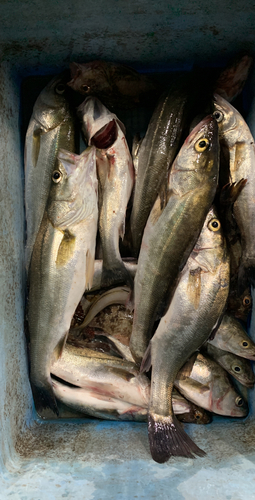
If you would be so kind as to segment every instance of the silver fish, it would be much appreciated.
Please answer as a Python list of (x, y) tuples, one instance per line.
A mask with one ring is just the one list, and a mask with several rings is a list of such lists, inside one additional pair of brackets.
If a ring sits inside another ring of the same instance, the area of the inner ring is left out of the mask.
[(219, 162), (219, 152), (217, 122), (210, 116), (201, 121), (187, 138), (173, 164), (169, 179), (169, 201), (161, 213), (159, 198), (156, 202), (148, 220), (144, 233), (135, 280), (134, 295), (134, 319), (130, 347), (132, 353), (137, 362), (141, 362), (151, 337), (154, 323), (159, 308), (167, 293), (173, 291), (180, 271), (184, 266), (195, 244), (213, 200), (217, 185)]
[(225, 314), (218, 329), (217, 330), (213, 338), (208, 340), (208, 343), (220, 349), (234, 354), (241, 357), (255, 361), (255, 345), (246, 332), (240, 323), (232, 315)]
[(82, 155), (78, 156), (62, 150), (58, 153), (58, 168), (53, 172), (49, 197), (43, 219), (35, 243), (31, 261), (28, 317), (30, 337), (31, 371), (31, 382), (39, 408), (48, 406), (57, 413), (57, 407), (52, 389), (50, 374), (51, 367), (55, 359), (59, 357), (63, 349), (73, 315), (86, 287), (91, 286), (93, 278), (95, 245), (98, 215), (97, 200), (97, 185), (95, 155), (95, 147), (87, 149)]
[(82, 116), (84, 134), (89, 144), (94, 144), (97, 148), (97, 171), (99, 182), (99, 231), (102, 245), (103, 255), (103, 269), (101, 285), (103, 287), (125, 283), (132, 285), (133, 282), (124, 265), (121, 258), (119, 248), (119, 237), (124, 238), (126, 209), (132, 191), (134, 180), (134, 171), (132, 159), (129, 150), (122, 128), (116, 116), (109, 111), (98, 99), (89, 96), (79, 108), (79, 112)]
[(220, 365), (208, 357), (198, 352), (188, 360), (178, 373), (175, 379), (174, 385), (185, 397), (197, 405), (209, 411), (220, 415), (236, 417), (243, 417), (247, 416), (248, 410), (247, 406), (245, 402), (236, 391), (232, 385), (226, 372)]
[[(207, 340), (222, 314), (227, 300), (229, 288), (229, 260), (220, 222), (214, 209), (211, 209), (206, 218), (200, 237), (181, 274), (180, 279), (166, 314), (163, 316), (151, 341), (149, 349), (150, 355), (149, 361), (152, 366), (151, 383), (151, 391), (148, 421), (148, 429), (151, 453), (154, 460), (160, 463), (165, 462), (171, 455), (188, 457), (193, 458), (193, 453), (200, 456), (205, 455), (184, 432), (175, 417), (172, 410), (171, 393), (174, 382), (178, 372), (190, 356)], [(147, 364), (146, 357), (143, 362)]]
[(205, 352), (214, 360), (218, 363), (231, 375), (235, 378), (243, 385), (250, 388), (254, 387), (255, 377), (251, 365), (250, 361), (231, 353), (218, 348), (208, 343), (205, 348)]
[(74, 120), (71, 114), (68, 103), (65, 96), (66, 81), (61, 75), (55, 77), (42, 91), (36, 101), (26, 135), (25, 150), (25, 198), (27, 229), (26, 258), (26, 268), (28, 269), (34, 244), (43, 216), (50, 188), (51, 178), (52, 173), (56, 165), (57, 155), (60, 148), (75, 152), (75, 133)]

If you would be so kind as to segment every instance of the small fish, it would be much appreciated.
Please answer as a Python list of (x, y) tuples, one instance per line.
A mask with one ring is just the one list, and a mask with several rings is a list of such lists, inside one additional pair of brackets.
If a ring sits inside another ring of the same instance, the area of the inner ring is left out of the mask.
[(137, 362), (141, 362), (153, 332), (154, 323), (159, 309), (167, 294), (171, 294), (175, 286), (179, 273), (183, 268), (196, 242), (214, 198), (217, 185), (219, 166), (219, 151), (217, 122), (209, 115), (193, 130), (186, 140), (175, 160), (169, 176), (169, 198), (166, 207), (161, 211), (159, 197), (156, 202), (147, 223), (143, 238), (134, 285), (134, 318), (130, 346), (131, 351)]
[(25, 151), (25, 198), (27, 229), (26, 256), (26, 269), (28, 270), (34, 243), (42, 220), (50, 188), (52, 173), (56, 165), (58, 151), (62, 148), (74, 153), (75, 149), (75, 123), (66, 96), (66, 78), (62, 75), (58, 75), (52, 79), (40, 94), (36, 101), (26, 134)]
[(243, 417), (247, 416), (248, 412), (247, 404), (235, 390), (225, 370), (217, 363), (202, 353), (196, 353), (189, 359), (177, 374), (174, 384), (177, 389), (188, 399), (197, 405), (209, 411), (220, 415), (236, 417)]
[(254, 386), (255, 378), (252, 369), (250, 361), (234, 354), (225, 351), (208, 343), (205, 348), (205, 352), (214, 360), (218, 363), (231, 375), (239, 382), (246, 387), (252, 388)]
[(221, 72), (217, 81), (215, 85), (215, 92), (229, 102), (232, 102), (241, 92), (246, 82), (252, 66), (253, 62), (253, 58), (247, 54), (237, 58), (233, 61)]
[(218, 217), (213, 207), (206, 217), (203, 228), (196, 244), (180, 276), (178, 284), (166, 313), (161, 319), (157, 329), (149, 345), (141, 367), (141, 372), (146, 366), (146, 372), (151, 363), (152, 368), (151, 379), (151, 392), (149, 408), (148, 429), (151, 453), (154, 460), (160, 463), (165, 462), (171, 456), (185, 456), (193, 459), (194, 455), (203, 456), (204, 452), (186, 435), (178, 423), (172, 411), (171, 394), (175, 379), (180, 369), (190, 356), (206, 341), (217, 324), (224, 310), (228, 295), (230, 270), (226, 244)]
[(157, 90), (154, 84), (148, 77), (137, 72), (130, 67), (119, 64), (103, 61), (93, 61), (85, 64), (80, 64), (73, 62), (70, 64), (71, 80), (68, 84), (71, 88), (80, 93), (87, 96), (91, 95), (97, 97), (108, 107), (129, 108), (134, 106), (149, 99), (154, 101)]
[(68, 333), (73, 315), (86, 287), (92, 285), (94, 266), (94, 257), (98, 218), (96, 164), (95, 147), (85, 149), (83, 154), (78, 156), (62, 150), (59, 151), (57, 168), (52, 174), (50, 193), (43, 219), (35, 243), (32, 256), (29, 278), (29, 296), (28, 319), (30, 336), (31, 382), (38, 408), (48, 407), (58, 414), (57, 406), (51, 384), (50, 373), (53, 362), (61, 355)]
[(119, 248), (119, 238), (124, 238), (125, 230), (125, 218), (127, 205), (132, 191), (134, 180), (134, 170), (132, 160), (124, 134), (117, 120), (117, 117), (108, 111), (108, 110), (98, 99), (90, 97), (85, 100), (83, 104), (79, 107), (79, 111), (83, 118), (83, 129), (89, 145), (91, 143), (95, 145), (97, 149), (97, 171), (99, 182), (99, 230), (103, 253), (103, 269), (101, 283), (101, 287), (109, 287), (113, 285), (126, 284), (133, 286), (133, 281), (121, 259)]
[(255, 361), (255, 345), (251, 339), (248, 336), (246, 332), (240, 323), (232, 315), (225, 314), (218, 329), (217, 330), (213, 338), (208, 340), (208, 343), (220, 349), (234, 354), (241, 357)]

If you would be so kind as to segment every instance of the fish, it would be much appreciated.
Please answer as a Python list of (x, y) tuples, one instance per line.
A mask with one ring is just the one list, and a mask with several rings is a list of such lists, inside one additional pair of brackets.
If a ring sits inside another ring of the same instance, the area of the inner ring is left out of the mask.
[(249, 75), (251, 68), (253, 64), (253, 59), (250, 55), (246, 54), (235, 58), (233, 62), (232, 60), (229, 64), (220, 74), (215, 84), (215, 93), (219, 95), (225, 99), (229, 102), (231, 102), (241, 93)]
[(86, 287), (90, 286), (93, 280), (94, 258), (98, 218), (96, 166), (96, 156), (95, 147), (88, 148), (79, 156), (64, 150), (59, 150), (57, 167), (52, 176), (50, 192), (43, 219), (37, 236), (32, 255), (29, 277), (29, 294), (28, 319), (30, 338), (30, 366), (31, 370), (30, 379), (38, 409), (48, 407), (57, 414), (58, 410), (51, 383), (50, 372), (53, 361), (61, 355), (68, 333), (73, 315)]
[(254, 386), (255, 378), (250, 361), (234, 354), (218, 348), (211, 344), (207, 343), (204, 349), (207, 354), (227, 371), (231, 375), (239, 382), (246, 387), (251, 388)]
[(246, 324), (250, 312), (252, 307), (252, 301), (251, 292), (248, 286), (241, 295), (236, 288), (232, 289), (230, 287), (230, 292), (228, 300), (227, 311), (228, 313), (245, 322)]
[(166, 190), (169, 170), (180, 146), (183, 131), (189, 116), (189, 89), (186, 81), (176, 86), (172, 87), (162, 95), (150, 121), (145, 137), (134, 146), (133, 153), (136, 175), (133, 204), (131, 215), (131, 231), (134, 257), (138, 257), (144, 230), (147, 220), (158, 195), (161, 191), (162, 184)]
[(97, 296), (94, 301), (93, 300), (91, 306), (89, 309), (82, 324), (76, 327), (80, 329), (90, 324), (95, 317), (99, 313), (103, 310), (108, 306), (114, 304), (121, 304), (125, 305), (130, 295), (130, 289), (127, 287), (116, 287), (109, 290)]
[(88, 63), (81, 64), (73, 62), (70, 64), (71, 80), (68, 84), (72, 89), (82, 94), (87, 96), (91, 95), (97, 97), (108, 107), (128, 108), (129, 109), (148, 100), (154, 100), (157, 88), (153, 82), (148, 77), (137, 72), (133, 69), (125, 65), (109, 62), (96, 60)]
[(241, 417), (246, 417), (248, 413), (248, 408), (246, 403), (242, 397), (238, 393), (233, 386), (226, 372), (221, 366), (206, 355), (200, 352), (194, 354), (183, 366), (176, 376), (174, 384), (184, 397), (208, 411), (224, 416)]
[(151, 391), (148, 421), (148, 430), (151, 453), (154, 460), (160, 463), (167, 461), (170, 456), (185, 456), (193, 459), (195, 454), (202, 457), (205, 453), (186, 435), (174, 416), (172, 409), (171, 394), (176, 375), (183, 365), (193, 353), (201, 347), (215, 328), (224, 310), (228, 295), (230, 269), (226, 243), (215, 208), (211, 207), (207, 215), (201, 233), (182, 273), (166, 314), (161, 319), (159, 324), (146, 352), (141, 368), (141, 372), (152, 365), (151, 382)]
[[(98, 259), (99, 260), (95, 260), (94, 266), (94, 270), (93, 281), (90, 291), (100, 290), (101, 286), (102, 273), (103, 265), (103, 261)], [(136, 259), (122, 259), (123, 262), (127, 270), (127, 271), (131, 276), (134, 279), (137, 267), (137, 263)]]
[(127, 205), (132, 191), (134, 180), (134, 170), (131, 155), (122, 129), (116, 117), (96, 98), (88, 97), (79, 108), (79, 112), (83, 120), (83, 132), (89, 143), (94, 144), (97, 149), (97, 173), (99, 181), (99, 230), (103, 254), (103, 268), (101, 282), (102, 288), (120, 284), (126, 284), (133, 287), (133, 280), (122, 261), (119, 249), (119, 238), (124, 238), (125, 230), (125, 218)]
[(30, 120), (26, 135), (25, 146), (25, 200), (27, 232), (27, 237), (25, 255), (26, 269), (28, 270), (35, 241), (44, 214), (51, 183), (51, 176), (56, 166), (58, 152), (61, 148), (75, 153), (75, 121), (70, 109), (68, 101), (66, 97), (66, 78), (62, 75), (58, 75), (52, 79), (40, 94), (35, 103), (32, 116)]
[[(67, 344), (60, 359), (52, 366), (52, 382), (54, 393), (57, 399), (73, 409), (95, 417), (113, 420), (130, 420), (147, 421), (147, 412), (150, 390), (150, 381), (145, 375), (141, 375), (136, 365), (113, 357), (109, 355), (102, 355), (85, 348), (76, 348)], [(181, 420), (185, 419), (192, 422), (201, 423), (208, 420), (204, 411), (188, 401), (175, 390), (173, 396), (173, 406), (175, 414), (180, 416)]]
[(214, 335), (213, 338), (208, 340), (208, 343), (220, 349), (234, 354), (241, 357), (251, 360), (255, 361), (255, 345), (246, 332), (239, 321), (232, 316), (228, 314), (224, 314), (223, 318), (220, 325)]
[(117, 340), (121, 341), (125, 346), (129, 346), (130, 339), (132, 331), (133, 317), (133, 313), (123, 305), (113, 304), (115, 305), (109, 306), (102, 311), (91, 321), (90, 326), (96, 328), (103, 330), (103, 332), (108, 334)]
[(254, 140), (247, 124), (239, 112), (221, 96), (215, 94), (214, 99), (214, 116), (218, 123), (220, 141), (223, 147), (227, 150), (229, 157), (229, 182), (233, 183), (237, 183), (242, 179), (246, 179), (246, 184), (234, 204), (233, 211), (241, 236), (242, 254), (238, 277), (239, 285), (242, 293), (247, 286), (247, 280), (249, 276), (254, 281), (253, 275), (255, 270), (255, 249), (254, 245), (255, 233), (255, 207), (253, 201), (255, 197), (254, 169), (255, 155), (255, 149)]
[(147, 222), (143, 238), (134, 284), (134, 316), (132, 333), (130, 343), (130, 348), (136, 362), (141, 362), (146, 350), (153, 332), (154, 323), (159, 308), (166, 295), (170, 296), (175, 287), (179, 273), (183, 268), (195, 244), (213, 200), (217, 186), (219, 166), (219, 149), (217, 123), (212, 116), (208, 116), (198, 124), (185, 141), (172, 167), (169, 177), (169, 201), (161, 213), (160, 208), (160, 201), (158, 197)]

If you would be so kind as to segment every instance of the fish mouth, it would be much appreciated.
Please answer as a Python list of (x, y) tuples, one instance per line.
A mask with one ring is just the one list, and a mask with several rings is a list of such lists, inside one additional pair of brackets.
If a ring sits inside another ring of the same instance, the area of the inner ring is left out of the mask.
[(107, 149), (111, 147), (117, 139), (118, 134), (118, 130), (117, 125), (115, 120), (113, 119), (99, 130), (93, 137), (91, 140), (91, 144), (93, 144), (96, 148), (101, 149)]

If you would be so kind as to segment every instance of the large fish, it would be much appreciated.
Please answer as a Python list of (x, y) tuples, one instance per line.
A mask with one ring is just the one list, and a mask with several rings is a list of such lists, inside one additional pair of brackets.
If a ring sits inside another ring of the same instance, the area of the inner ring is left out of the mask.
[(241, 234), (242, 246), (242, 253), (241, 264), (239, 273), (240, 283), (244, 285), (246, 276), (255, 278), (255, 247), (254, 243), (255, 237), (255, 206), (254, 202), (255, 196), (254, 170), (255, 158), (255, 149), (254, 140), (248, 126), (243, 118), (237, 110), (222, 97), (215, 95), (214, 112), (215, 119), (218, 121), (220, 142), (221, 142), (229, 157), (229, 182), (236, 183), (243, 179), (247, 180), (246, 184), (234, 204), (233, 208), (233, 212)]
[(95, 148), (87, 148), (82, 155), (78, 156), (62, 150), (58, 154), (57, 169), (53, 172), (49, 197), (43, 219), (35, 243), (31, 261), (28, 317), (30, 337), (31, 371), (31, 381), (38, 407), (49, 407), (57, 413), (57, 407), (51, 383), (50, 372), (54, 360), (60, 356), (69, 330), (72, 317), (86, 287), (91, 286), (93, 279), (95, 242), (96, 238), (98, 214), (97, 201), (97, 188)]
[(185, 364), (177, 374), (174, 385), (184, 396), (197, 405), (211, 412), (221, 415), (236, 417), (246, 417), (248, 410), (246, 403), (236, 391), (232, 385), (226, 372), (220, 365), (208, 357), (198, 353), (191, 357)]
[(212, 339), (208, 339), (208, 343), (220, 349), (234, 354), (241, 357), (255, 361), (255, 345), (246, 332), (238, 320), (237, 320), (232, 316), (228, 314), (225, 314), (220, 325)]
[(26, 135), (25, 150), (25, 198), (27, 229), (26, 258), (26, 268), (28, 269), (34, 244), (43, 216), (50, 188), (51, 178), (52, 173), (56, 165), (57, 155), (60, 148), (75, 152), (75, 133), (74, 120), (71, 114), (68, 102), (66, 98), (66, 79), (61, 75), (55, 77), (43, 90), (37, 99), (33, 109), (33, 112)]
[[(74, 409), (96, 417), (114, 420), (138, 420), (147, 421), (147, 413), (150, 391), (150, 382), (145, 375), (141, 375), (135, 364), (104, 354), (97, 353), (85, 348), (77, 348), (67, 345), (61, 357), (52, 367), (54, 393), (59, 400)], [(175, 390), (173, 396), (173, 411), (183, 419), (197, 423), (208, 423), (208, 415), (202, 410), (188, 401)]]
[(97, 99), (92, 97), (86, 99), (83, 104), (79, 107), (79, 112), (82, 116), (84, 134), (89, 144), (94, 144), (97, 148), (97, 171), (99, 182), (99, 231), (102, 245), (103, 255), (103, 270), (101, 284), (102, 287), (106, 287), (116, 284), (128, 283), (132, 285), (133, 281), (121, 259), (119, 248), (119, 237), (123, 239), (125, 231), (125, 219), (127, 206), (131, 193), (134, 181), (134, 170), (132, 160), (124, 133), (116, 116), (108, 111), (106, 107)]
[(157, 312), (168, 291), (170, 294), (169, 285), (173, 291), (180, 271), (184, 266), (195, 244), (213, 200), (216, 191), (219, 166), (219, 151), (217, 122), (209, 115), (196, 126), (184, 143), (172, 167), (169, 179), (169, 200), (164, 210), (160, 214), (160, 200), (156, 201), (145, 229), (135, 280), (134, 295), (134, 319), (130, 347), (135, 359), (141, 361), (152, 335), (153, 327)]
[(206, 341), (217, 324), (224, 310), (228, 295), (229, 287), (229, 260), (225, 240), (215, 210), (211, 209), (206, 217), (204, 225), (197, 243), (184, 268), (167, 312), (162, 318), (156, 331), (151, 341), (143, 362), (152, 366), (151, 383), (151, 392), (149, 408), (148, 429), (151, 453), (154, 460), (160, 463), (165, 462), (171, 456), (184, 456), (192, 458), (194, 453), (200, 456), (204, 454), (184, 432), (174, 416), (172, 408), (172, 390), (177, 373), (192, 354)]
[(255, 377), (251, 365), (250, 361), (234, 354), (223, 350), (208, 343), (205, 347), (205, 352), (214, 360), (220, 365), (231, 375), (243, 385), (250, 388), (254, 387)]
[(166, 191), (168, 173), (179, 148), (182, 137), (183, 131), (189, 116), (189, 89), (186, 82), (176, 88), (172, 88), (162, 95), (150, 121), (146, 134), (139, 147), (136, 157), (136, 167), (137, 173), (131, 217), (131, 229), (133, 248), (135, 256), (138, 256), (145, 226), (150, 213), (156, 199), (161, 190), (162, 184)]

